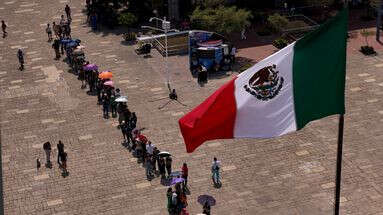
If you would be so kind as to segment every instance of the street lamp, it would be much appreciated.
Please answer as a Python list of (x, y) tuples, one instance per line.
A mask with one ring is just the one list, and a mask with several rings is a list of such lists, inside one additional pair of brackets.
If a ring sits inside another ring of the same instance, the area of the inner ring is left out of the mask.
[(156, 20), (158, 20), (162, 22), (162, 29), (164, 30), (159, 30), (165, 33), (165, 50), (166, 54), (165, 61), (165, 71), (167, 75), (167, 84), (169, 91), (171, 90), (170, 87), (170, 75), (168, 69), (168, 47), (167, 34), (170, 29), (170, 21), (166, 21), (166, 17), (163, 18), (165, 19), (161, 19), (156, 17), (151, 17), (149, 20), (149, 22), (151, 22), (155, 19)]

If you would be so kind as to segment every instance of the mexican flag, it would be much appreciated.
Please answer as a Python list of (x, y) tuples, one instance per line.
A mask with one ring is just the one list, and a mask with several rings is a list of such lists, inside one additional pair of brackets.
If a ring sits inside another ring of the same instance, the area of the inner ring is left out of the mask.
[(335, 114), (345, 114), (345, 101), (344, 97), (345, 85), (347, 25), (348, 13), (346, 8), (333, 18), (309, 34), (272, 55), (261, 61), (221, 87), (202, 103), (179, 120), (180, 129), (185, 141), (187, 152), (192, 152), (205, 141), (217, 139), (246, 138), (269, 138), (279, 136), (302, 129), (305, 125), (311, 121)]

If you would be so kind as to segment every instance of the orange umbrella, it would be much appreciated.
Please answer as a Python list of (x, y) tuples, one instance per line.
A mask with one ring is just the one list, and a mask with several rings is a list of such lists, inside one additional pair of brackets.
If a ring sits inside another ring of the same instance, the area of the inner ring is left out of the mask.
[(109, 79), (113, 77), (113, 75), (109, 70), (108, 72), (104, 72), (100, 73), (98, 77), (101, 79)]

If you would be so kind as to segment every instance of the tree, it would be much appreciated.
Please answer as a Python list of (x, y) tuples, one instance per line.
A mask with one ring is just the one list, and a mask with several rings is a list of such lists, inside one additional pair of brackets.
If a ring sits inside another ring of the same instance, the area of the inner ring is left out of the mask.
[(202, 2), (201, 3), (204, 8), (216, 8), (220, 6), (223, 6), (224, 5), (226, 1), (224, 0), (202, 0)]
[(238, 9), (235, 7), (228, 7), (220, 6), (216, 8), (210, 8), (202, 9), (198, 7), (191, 16), (191, 22), (194, 28), (197, 28), (203, 30), (214, 31), (223, 34), (227, 35), (233, 32), (240, 32), (244, 28), (250, 26), (250, 22), (249, 20), (253, 17), (249, 11), (242, 9)]
[(137, 22), (137, 17), (133, 14), (129, 12), (125, 12), (125, 13), (120, 14), (118, 18), (118, 20), (119, 24), (127, 26), (129, 30), (129, 26), (130, 27)]
[(276, 13), (275, 14), (268, 17), (268, 19), (267, 19), (269, 24), (274, 31), (279, 33), (283, 31), (283, 28), (287, 26), (289, 24), (289, 20), (287, 18)]

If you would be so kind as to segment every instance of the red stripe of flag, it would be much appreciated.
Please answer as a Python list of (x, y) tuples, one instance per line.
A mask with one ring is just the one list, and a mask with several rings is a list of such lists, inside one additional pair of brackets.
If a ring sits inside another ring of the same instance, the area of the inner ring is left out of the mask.
[(184, 138), (187, 152), (191, 153), (205, 141), (217, 139), (229, 139), (233, 138), (234, 130), (234, 126), (236, 115), (236, 104), (234, 92), (235, 88), (235, 77), (216, 91), (202, 103), (180, 119), (179, 122), (181, 132)]

